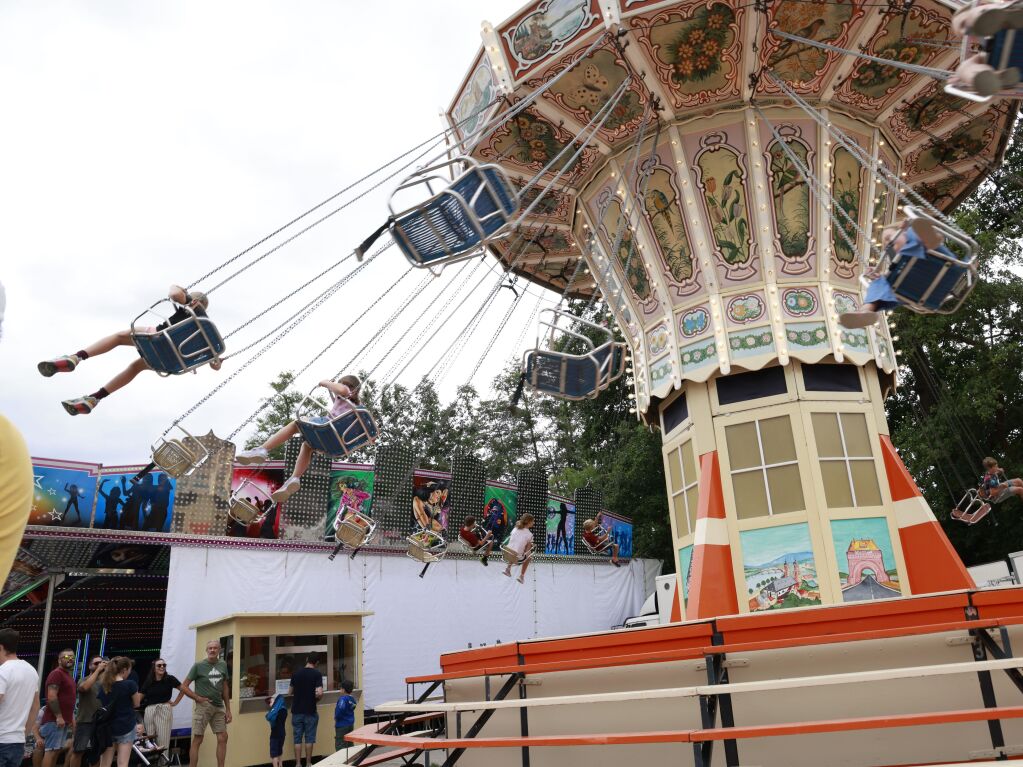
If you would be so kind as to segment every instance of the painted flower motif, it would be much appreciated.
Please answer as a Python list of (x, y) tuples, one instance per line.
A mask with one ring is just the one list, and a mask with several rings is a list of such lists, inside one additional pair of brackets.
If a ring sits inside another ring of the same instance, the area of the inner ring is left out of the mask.
[(704, 31), (698, 28), (691, 31), (689, 35), (689, 39), (694, 43), (699, 43), (704, 40), (705, 35)]
[(711, 40), (707, 40), (704, 46), (704, 53), (708, 56), (712, 57), (717, 55), (719, 49), (719, 45), (717, 41), (713, 39), (709, 39)]
[(694, 52), (693, 46), (683, 43), (678, 46), (677, 50), (677, 54), (680, 59), (690, 58)]
[(696, 59), (695, 66), (699, 69), (703, 70), (708, 68), (710, 64), (711, 59), (705, 55), (701, 55)]
[(675, 66), (675, 72), (683, 77), (689, 77), (693, 72), (693, 64), (688, 58), (679, 62)]
[(709, 16), (707, 23), (708, 28), (712, 30), (723, 29), (726, 25), (726, 20), (724, 14), (720, 13), (714, 13)]
[(915, 47), (904, 47), (898, 54), (898, 59), (903, 62), (907, 63), (911, 63), (915, 61), (918, 54), (918, 49)]

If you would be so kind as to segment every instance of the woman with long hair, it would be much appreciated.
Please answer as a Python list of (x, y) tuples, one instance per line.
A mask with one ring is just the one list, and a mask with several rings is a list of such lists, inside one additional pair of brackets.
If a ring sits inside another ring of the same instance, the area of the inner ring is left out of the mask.
[(133, 743), (136, 738), (136, 726), (135, 709), (141, 702), (142, 697), (135, 682), (128, 679), (132, 666), (132, 660), (123, 656), (111, 658), (100, 678), (101, 688), (97, 696), (109, 713), (105, 718), (113, 743), (102, 752), (100, 759), (100, 767), (111, 767), (115, 753), (117, 758), (117, 767), (128, 767)]
[[(327, 416), (314, 417), (307, 420), (315, 422), (327, 423), (360, 405), (359, 392), (361, 380), (356, 375), (344, 375), (339, 381), (325, 380), (318, 382), (320, 386), (330, 391), (333, 401)], [(244, 465), (264, 463), (269, 459), (269, 452), (284, 444), (292, 437), (299, 433), (298, 421), (292, 421), (266, 440), (261, 446), (237, 453), (235, 459), (238, 464)], [(278, 503), (283, 502), (300, 489), (300, 479), (307, 470), (311, 462), (314, 449), (303, 440), (292, 475), (280, 488), (271, 494), (271, 498)]]
[(148, 736), (152, 737), (160, 747), (169, 748), (171, 732), (172, 708), (177, 702), (171, 700), (173, 691), (180, 690), (181, 683), (176, 677), (168, 673), (166, 661), (159, 657), (151, 666), (141, 688), (144, 709), (143, 713), (145, 730)]

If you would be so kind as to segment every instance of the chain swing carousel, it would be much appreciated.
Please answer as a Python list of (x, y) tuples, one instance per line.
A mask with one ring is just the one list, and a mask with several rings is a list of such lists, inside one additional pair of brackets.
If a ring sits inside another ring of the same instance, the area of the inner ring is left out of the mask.
[[(1000, 159), (1016, 113), (1015, 29), (1023, 19), (1013, 6), (967, 6), (926, 0), (910, 3), (542, 0), (497, 26), (483, 23), (483, 44), (448, 112), (464, 156), (453, 185), (390, 217), (385, 226), (414, 265), (439, 268), (485, 246), (518, 275), (565, 295), (598, 300), (624, 333), (631, 355), (592, 340), (596, 330), (558, 309), (542, 318), (539, 345), (524, 357), (524, 383), (539, 391), (573, 400), (598, 395), (615, 374), (629, 374), (638, 417), (661, 430), (678, 579), (672, 626), (517, 643), (442, 655), (442, 673), (409, 678), (409, 698), (377, 709), (395, 713), (392, 725), (365, 727), (349, 737), (363, 747), (350, 763), (372, 764), (430, 754), (431, 764), (897, 765), (974, 763), (1023, 753), (1023, 680), (1012, 647), (1022, 641), (1023, 593), (977, 591), (888, 437), (883, 401), (896, 382), (897, 354), (888, 326), (871, 309), (953, 313), (976, 283), (976, 245), (946, 217)], [(430, 713), (445, 723), (426, 734), (402, 734), (403, 721)], [(569, 355), (550, 339), (584, 337), (584, 353)], [(515, 246), (524, 236), (543, 245), (527, 254)], [(882, 301), (871, 296), (878, 283), (890, 291)], [(559, 165), (572, 153), (573, 173)]]

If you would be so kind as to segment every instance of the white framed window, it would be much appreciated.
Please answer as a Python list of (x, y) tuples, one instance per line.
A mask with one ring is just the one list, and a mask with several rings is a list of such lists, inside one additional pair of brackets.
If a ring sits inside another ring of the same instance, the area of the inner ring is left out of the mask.
[(728, 452), (730, 476), (735, 503), (737, 519), (741, 520), (806, 510), (791, 417), (787, 414), (728, 425), (724, 429)]
[(882, 500), (866, 416), (861, 413), (812, 412), (811, 418), (820, 464), (821, 476), (828, 508), (856, 508), (866, 506), (882, 506)]
[(699, 494), (698, 486), (699, 474), (692, 439), (672, 448), (667, 455), (670, 489), (670, 501), (676, 524), (676, 530), (680, 538), (695, 532)]

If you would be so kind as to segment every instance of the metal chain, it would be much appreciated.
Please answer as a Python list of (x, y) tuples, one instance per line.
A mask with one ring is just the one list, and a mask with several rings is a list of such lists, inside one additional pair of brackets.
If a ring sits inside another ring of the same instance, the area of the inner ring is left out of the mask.
[[(292, 383), (307, 371), (344, 336), (353, 330), (356, 325), (368, 314), (364, 312), (356, 317), (349, 325), (335, 337), (300, 369), (292, 375)], [(238, 433), (252, 422), (264, 410), (271, 406), (276, 399), (283, 396), (287, 391), (287, 387), (268, 398), (227, 437), (228, 441), (232, 440)], [(400, 283), (412, 272), (414, 267), (410, 267), (381, 294), (377, 298), (378, 302), (382, 300)], [(331, 379), (336, 380), (342, 376), (344, 372), (340, 372)], [(379, 254), (379, 250), (374, 256)]]
[(285, 328), (274, 338), (245, 362), (223, 381), (180, 416), (163, 432), (162, 436), (166, 436), (170, 431), (207, 402), (242, 372), (279, 342), (335, 294), (342, 286), (386, 249), (389, 245), (382, 248), (369, 256), (354, 270), (320, 296), (317, 302)]
[(819, 41), (799, 36), (776, 29), (770, 29), (771, 34), (777, 37), (828, 51), (847, 55), (918, 74), (930, 77), (934, 79), (943, 81), (949, 79), (952, 73), (948, 71), (875, 56), (862, 52), (843, 48)]
[(295, 289), (287, 295), (271, 304), (244, 323), (223, 336), (225, 340), (242, 330), (294, 296), (313, 283), (354, 256), (354, 252), (352, 252), (319, 273)]

